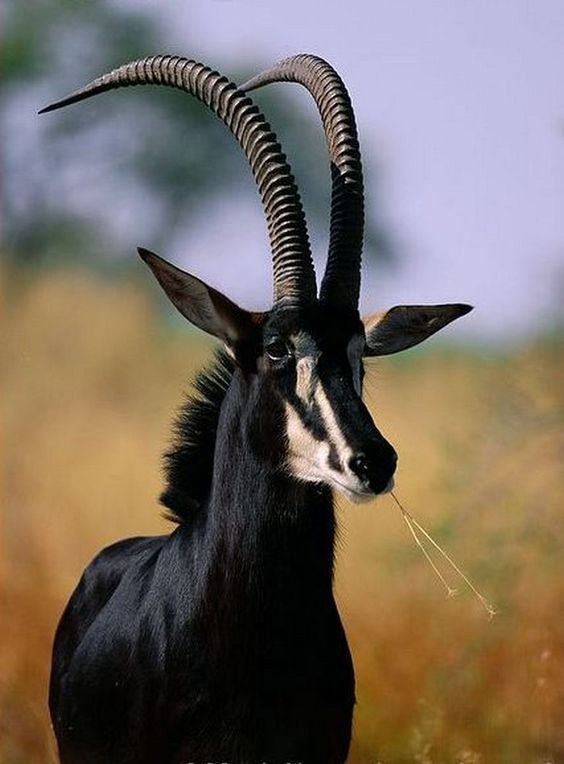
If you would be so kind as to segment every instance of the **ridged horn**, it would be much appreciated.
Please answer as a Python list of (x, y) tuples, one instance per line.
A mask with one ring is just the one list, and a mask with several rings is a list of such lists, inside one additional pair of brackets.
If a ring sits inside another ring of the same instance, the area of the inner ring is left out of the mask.
[(343, 81), (331, 65), (321, 58), (308, 54), (299, 54), (286, 59), (241, 85), (242, 90), (249, 91), (274, 82), (288, 81), (302, 84), (313, 97), (320, 113), (327, 141), (331, 164), (332, 187), (329, 250), (327, 264), (320, 291), (320, 300), (328, 303), (349, 306), (357, 308), (359, 299), (364, 220), (364, 198), (362, 169), (358, 137), (352, 103)]
[(316, 298), (316, 283), (305, 218), (299, 194), (292, 173), (275, 135), (262, 114), (252, 100), (224, 76), (201, 63), (180, 56), (159, 55), (140, 59), (121, 66), (93, 81), (81, 89), (42, 109), (40, 113), (48, 112), (85, 99), (105, 91), (128, 86), (155, 84), (181, 89), (198, 99), (226, 124), (244, 150), (256, 181), (266, 215), (273, 261), (273, 287), (275, 304), (297, 306), (312, 303)]

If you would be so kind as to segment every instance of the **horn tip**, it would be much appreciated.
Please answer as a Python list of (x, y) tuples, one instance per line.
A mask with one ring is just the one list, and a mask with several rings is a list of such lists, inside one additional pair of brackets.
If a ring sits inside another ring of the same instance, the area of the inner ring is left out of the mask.
[(72, 93), (47, 105), (40, 110), (39, 110), (38, 114), (48, 113), (79, 102), (88, 98), (96, 93), (96, 86), (99, 81), (94, 81), (87, 85), (83, 88)]
[(38, 115), (48, 113), (57, 110), (76, 101), (76, 97), (69, 96), (49, 104), (38, 111)]

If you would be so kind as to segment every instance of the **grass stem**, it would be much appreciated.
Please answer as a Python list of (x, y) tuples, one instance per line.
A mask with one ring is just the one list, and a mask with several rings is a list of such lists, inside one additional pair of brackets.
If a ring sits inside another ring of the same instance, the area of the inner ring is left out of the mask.
[(450, 586), (444, 576), (438, 568), (416, 532), (419, 531), (443, 557), (478, 599), (491, 619), (497, 612), (491, 604), (477, 589), (468, 577), (427, 531), (402, 504), (393, 491), (391, 496), (398, 507), (415, 541), (436, 574), (446, 589), (449, 597), (457, 595), (457, 590)]

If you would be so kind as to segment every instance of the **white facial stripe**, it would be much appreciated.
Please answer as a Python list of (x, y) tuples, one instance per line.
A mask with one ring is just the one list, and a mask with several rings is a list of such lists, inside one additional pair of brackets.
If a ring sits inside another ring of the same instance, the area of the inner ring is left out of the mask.
[(353, 385), (358, 395), (361, 395), (361, 365), (365, 342), (364, 337), (358, 335), (353, 337), (349, 343), (347, 350), (348, 359), (351, 367), (353, 378)]
[(315, 368), (315, 359), (311, 357), (300, 358), (296, 365), (296, 394), (306, 404), (311, 402), (314, 384), (313, 383)]
[(329, 453), (329, 444), (315, 439), (311, 433), (304, 425), (299, 415), (290, 403), (285, 403), (286, 412), (287, 432), (289, 451), (288, 462), (294, 477), (310, 482), (323, 480), (322, 468), (326, 466)]
[(314, 395), (314, 399), (317, 404), (327, 432), (330, 443), (336, 451), (343, 470), (345, 470), (353, 454), (352, 450), (349, 446), (343, 434), (335, 417), (333, 410), (321, 382), (316, 387)]
[(328, 483), (334, 488), (344, 493), (350, 501), (357, 502), (369, 501), (374, 497), (367, 492), (354, 476), (350, 475), (346, 476), (330, 467), (329, 461), (330, 445), (327, 441), (319, 441), (315, 439), (303, 424), (297, 412), (290, 404), (286, 403), (287, 434), (289, 443), (289, 452), (287, 465), (292, 475), (299, 480), (312, 483)]
[[(317, 374), (318, 350), (309, 335), (297, 333), (292, 340), (299, 358), (296, 363), (296, 396), (309, 411), (315, 405), (327, 435), (321, 440), (315, 438), (310, 430), (304, 423), (297, 409), (290, 402), (285, 403), (288, 452), (286, 467), (294, 477), (305, 482), (330, 484), (334, 488), (342, 492), (352, 501), (366, 501), (372, 497), (366, 486), (350, 468), (349, 464), (354, 454), (340, 426), (326, 392)], [(351, 370), (354, 389), (360, 396), (361, 390), (361, 364), (365, 344), (364, 337), (357, 335), (350, 342), (347, 348), (347, 355)]]

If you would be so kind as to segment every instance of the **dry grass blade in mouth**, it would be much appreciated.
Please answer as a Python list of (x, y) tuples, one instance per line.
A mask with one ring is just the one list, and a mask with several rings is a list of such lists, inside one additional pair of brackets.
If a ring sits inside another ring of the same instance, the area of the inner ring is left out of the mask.
[(455, 596), (457, 592), (456, 588), (451, 587), (431, 557), (429, 553), (423, 544), (417, 532), (418, 530), (442, 556), (476, 596), (488, 614), (491, 619), (497, 612), (493, 606), (488, 601), (476, 588), (470, 580), (451, 558), (401, 503), (393, 492), (389, 493), (398, 507), (407, 526), (417, 545), (446, 589), (449, 597)]

